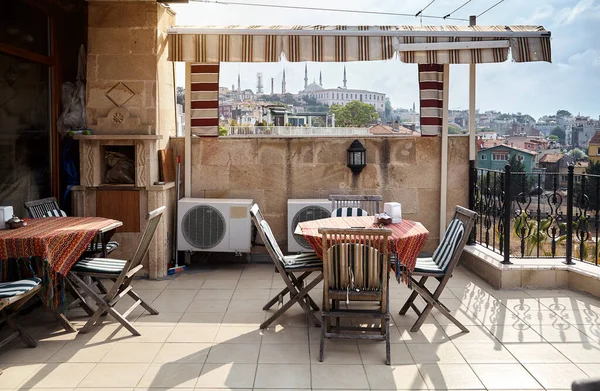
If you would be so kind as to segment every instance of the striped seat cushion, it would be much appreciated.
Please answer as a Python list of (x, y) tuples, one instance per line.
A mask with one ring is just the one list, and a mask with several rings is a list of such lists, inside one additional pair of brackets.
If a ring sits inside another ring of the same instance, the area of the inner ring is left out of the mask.
[(335, 209), (332, 213), (332, 217), (351, 217), (368, 216), (368, 213), (364, 210), (360, 208), (356, 207), (342, 207)]
[(5, 298), (17, 296), (25, 293), (33, 289), (41, 283), (41, 279), (34, 277), (33, 278), (25, 279), (16, 281), (0, 283), (0, 298)]
[(322, 267), (323, 263), (321, 259), (314, 253), (305, 253), (296, 255), (292, 255), (284, 256), (284, 269), (296, 269), (309, 268)]
[(438, 247), (433, 254), (432, 260), (439, 269), (445, 272), (453, 256), (456, 249), (460, 243), (464, 233), (464, 225), (459, 219), (453, 219), (450, 223)]
[(44, 217), (67, 217), (67, 213), (59, 209), (48, 210), (44, 215)]
[[(88, 247), (87, 252), (98, 252), (103, 250), (103, 244), (101, 243), (91, 243)], [(109, 241), (106, 246), (107, 253), (109, 253), (115, 250), (119, 245), (119, 243), (115, 241)]]
[(123, 260), (104, 258), (83, 258), (76, 263), (73, 267), (72, 270), (79, 272), (99, 273), (116, 274), (121, 273), (127, 261)]

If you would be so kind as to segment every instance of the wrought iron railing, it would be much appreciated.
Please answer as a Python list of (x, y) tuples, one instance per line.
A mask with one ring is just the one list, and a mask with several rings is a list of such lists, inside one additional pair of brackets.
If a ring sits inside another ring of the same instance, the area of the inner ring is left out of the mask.
[(470, 171), (470, 186), (469, 201), (472, 209), (479, 213), (471, 238), (472, 243), (476, 242), (485, 247), (502, 255), (505, 263), (511, 263), (511, 258), (560, 258), (570, 265), (575, 259), (599, 265), (600, 248), (600, 176), (588, 174), (574, 174), (573, 167), (568, 167), (567, 173), (525, 172), (512, 172), (508, 164), (503, 171), (475, 168), (472, 163)]

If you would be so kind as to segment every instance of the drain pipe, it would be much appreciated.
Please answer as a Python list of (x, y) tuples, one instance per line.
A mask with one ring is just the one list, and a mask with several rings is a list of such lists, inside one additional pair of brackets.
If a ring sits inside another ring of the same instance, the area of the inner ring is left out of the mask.
[(440, 241), (444, 234), (446, 227), (447, 203), (447, 190), (448, 168), (448, 130), (449, 120), (448, 116), (449, 94), (449, 74), (450, 68), (449, 64), (443, 64), (443, 91), (442, 124), (441, 147), (441, 171), (440, 194)]
[(185, 108), (184, 151), (184, 156), (185, 180), (184, 185), (185, 189), (184, 193), (185, 197), (191, 197), (191, 159), (192, 136), (191, 125), (191, 63), (187, 62), (185, 64), (186, 68), (185, 77)]

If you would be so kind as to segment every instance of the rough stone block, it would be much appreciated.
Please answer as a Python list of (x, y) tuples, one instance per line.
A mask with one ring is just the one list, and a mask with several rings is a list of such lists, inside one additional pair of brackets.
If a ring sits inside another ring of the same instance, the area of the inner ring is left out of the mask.
[[(400, 188), (417, 188), (430, 189), (439, 188), (440, 184), (440, 177), (439, 164), (436, 164), (436, 160), (432, 159), (426, 163), (423, 163), (417, 166), (404, 164), (393, 164), (389, 165), (387, 175), (387, 187)], [(384, 172), (384, 182), (386, 177)]]
[(258, 142), (258, 160), (259, 164), (266, 165), (279, 164), (284, 165), (288, 161), (289, 143), (284, 139), (260, 139)]
[(387, 166), (382, 166), (378, 164), (368, 164), (362, 171), (359, 176), (360, 180), (358, 185), (363, 189), (378, 189), (377, 194), (381, 193), (380, 189), (383, 187), (382, 175), (382, 171), (386, 170)]
[(97, 75), (99, 79), (128, 81), (135, 80), (155, 80), (156, 76), (156, 55), (147, 55), (98, 55), (97, 61), (98, 65)]
[(500, 289), (509, 289), (520, 288), (524, 286), (523, 279), (523, 271), (519, 270), (502, 270), (500, 278)]
[(385, 189), (383, 192), (383, 202), (397, 202), (401, 203), (402, 213), (405, 214), (414, 214), (418, 213), (418, 194), (417, 189)]
[(92, 55), (126, 55), (131, 54), (130, 49), (130, 45), (131, 35), (134, 30), (130, 28), (98, 28), (90, 27), (88, 30), (88, 53)]
[[(337, 164), (347, 165), (347, 150), (350, 146), (353, 140), (350, 138), (344, 138), (342, 139), (314, 139), (313, 143), (315, 152), (316, 163)], [(360, 140), (362, 141), (364, 146), (364, 140)]]
[(441, 137), (421, 137), (416, 144), (416, 163), (420, 165), (423, 164), (431, 164), (432, 162), (436, 162), (439, 168), (441, 156)]
[(193, 192), (199, 192), (207, 190), (227, 191), (230, 187), (229, 178), (229, 167), (200, 165), (198, 165), (192, 168), (192, 186)]
[(284, 166), (278, 165), (262, 165), (251, 164), (247, 165), (231, 165), (229, 168), (229, 181), (231, 189), (274, 189), (282, 187), (285, 183), (286, 171)]
[[(237, 165), (256, 164), (257, 160), (258, 139), (244, 140), (228, 140), (224, 138), (203, 138), (200, 142), (201, 147), (199, 153), (194, 154), (193, 158), (200, 158), (200, 164), (215, 165)], [(193, 164), (197, 164), (195, 160)]]
[(290, 139), (289, 142), (290, 148), (290, 152), (288, 158), (292, 165), (301, 164), (314, 164), (314, 149), (312, 140), (309, 138), (303, 138), (301, 139)]
[(158, 21), (157, 16), (158, 8), (161, 8), (160, 4), (149, 2), (96, 2), (90, 1), (88, 7), (88, 26), (91, 27), (119, 28), (128, 27), (156, 27)]
[(128, 52), (131, 54), (157, 54), (157, 33), (155, 28), (140, 28), (138, 29), (130, 29), (129, 34), (128, 41)]
[(345, 165), (337, 164), (339, 165), (317, 164), (315, 165), (303, 164), (301, 165), (295, 165), (291, 167), (291, 178), (290, 187), (300, 190), (323, 190), (328, 189), (332, 191), (338, 189), (343, 189), (348, 187), (346, 179), (346, 169)]
[(556, 270), (539, 270), (522, 270), (522, 287), (548, 288), (552, 288), (556, 287)]

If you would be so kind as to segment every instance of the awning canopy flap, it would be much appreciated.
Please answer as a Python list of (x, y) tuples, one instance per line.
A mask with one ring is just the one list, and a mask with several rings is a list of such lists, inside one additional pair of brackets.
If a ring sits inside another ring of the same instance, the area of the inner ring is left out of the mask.
[(209, 26), (205, 27), (178, 27), (169, 29), (169, 60), (198, 63), (241, 62), (279, 62), (283, 54), (289, 62), (339, 62), (384, 60), (391, 59), (397, 52), (401, 61), (408, 63), (429, 64), (457, 64), (505, 62), (508, 57), (508, 49), (511, 48), (512, 57), (516, 62), (551, 61), (550, 33), (540, 26), (322, 26), (231, 26), (221, 27)]

